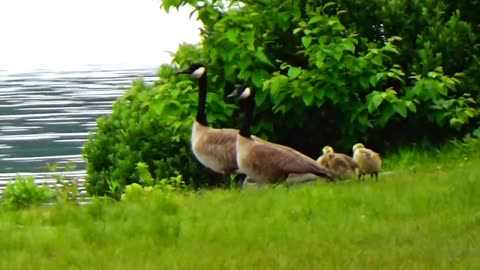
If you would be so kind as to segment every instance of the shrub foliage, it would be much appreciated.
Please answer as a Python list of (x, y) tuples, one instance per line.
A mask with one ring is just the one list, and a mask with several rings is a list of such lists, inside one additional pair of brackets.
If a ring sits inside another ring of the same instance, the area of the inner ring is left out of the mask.
[(17, 174), (15, 181), (8, 183), (2, 196), (0, 203), (1, 205), (16, 209), (26, 208), (32, 205), (38, 205), (49, 201), (55, 197), (55, 193), (51, 189), (44, 185), (40, 186), (36, 185), (33, 177), (29, 176), (27, 177), (23, 177)]
[[(207, 113), (210, 124), (219, 127), (238, 127), (235, 105), (226, 103), (224, 97), (234, 83), (246, 82), (260, 90), (257, 96), (257, 118), (252, 131), (263, 138), (289, 145), (313, 157), (318, 155), (323, 145), (330, 144), (342, 151), (349, 151), (353, 142), (362, 141), (381, 151), (388, 146), (416, 142), (424, 138), (430, 141), (441, 141), (473, 131), (478, 125), (479, 107), (476, 102), (479, 98), (479, 32), (477, 12), (480, 8), (463, 0), (454, 5), (444, 0), (436, 1), (345, 1), (329, 2), (305, 0), (206, 1), (190, 0), (162, 0), (162, 7), (167, 11), (189, 4), (203, 24), (201, 45), (182, 44), (174, 55), (172, 63), (185, 68), (189, 63), (199, 61), (207, 64), (209, 88)], [(135, 169), (138, 162), (145, 163), (155, 181), (181, 174), (188, 184), (214, 182), (222, 178), (199, 165), (191, 153), (189, 142), (190, 129), (197, 105), (197, 84), (189, 78), (173, 75), (174, 65), (162, 65), (158, 72), (159, 80), (153, 85), (146, 85), (139, 79), (128, 92), (115, 102), (112, 115), (98, 120), (98, 129), (90, 137), (84, 148), (88, 174), (88, 191), (95, 194), (117, 194), (126, 185), (140, 182)]]

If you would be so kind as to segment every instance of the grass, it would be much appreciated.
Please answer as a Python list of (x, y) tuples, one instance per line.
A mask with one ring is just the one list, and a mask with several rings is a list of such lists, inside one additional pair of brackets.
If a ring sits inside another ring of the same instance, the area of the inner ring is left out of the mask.
[[(98, 199), (89, 205), (81, 207), (69, 204), (36, 207), (21, 211), (2, 210), (0, 222), (0, 269), (232, 269), (480, 269), (480, 158), (469, 158), (454, 162), (430, 162), (426, 169), (417, 166), (416, 173), (406, 170), (393, 174), (380, 176), (379, 183), (369, 179), (363, 183), (354, 180), (330, 184), (321, 182), (289, 188), (282, 187), (246, 190), (213, 190), (152, 196), (131, 202), (114, 202)], [(403, 164), (406, 169), (409, 163), (391, 158), (386, 164)], [(413, 152), (405, 154), (404, 158), (415, 158)]]

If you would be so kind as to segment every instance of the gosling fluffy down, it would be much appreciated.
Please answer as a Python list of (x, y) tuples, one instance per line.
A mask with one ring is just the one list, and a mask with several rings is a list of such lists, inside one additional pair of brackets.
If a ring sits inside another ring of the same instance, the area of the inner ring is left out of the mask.
[(353, 146), (353, 160), (355, 160), (359, 166), (358, 171), (358, 176), (359, 180), (365, 179), (365, 174), (370, 174), (371, 177), (375, 176), (375, 178), (378, 182), (378, 173), (380, 170), (382, 165), (382, 161), (380, 155), (372, 150), (367, 148), (361, 143), (358, 143)]
[(335, 179), (342, 180), (348, 179), (352, 178), (355, 174), (355, 169), (358, 168), (358, 164), (349, 156), (341, 153), (335, 153), (331, 146), (325, 146), (322, 150), (323, 155), (317, 159), (317, 163), (323, 168), (327, 169), (332, 175)]

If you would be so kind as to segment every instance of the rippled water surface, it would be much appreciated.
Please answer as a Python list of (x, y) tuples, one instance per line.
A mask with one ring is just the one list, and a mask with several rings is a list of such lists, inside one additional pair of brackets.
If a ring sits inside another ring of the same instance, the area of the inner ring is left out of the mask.
[(84, 163), (81, 157), (81, 149), (88, 136), (88, 132), (95, 127), (97, 118), (111, 113), (113, 101), (122, 94), (131, 84), (134, 79), (140, 76), (147, 82), (155, 81), (156, 67), (137, 69), (103, 68), (93, 68), (71, 71), (39, 70), (20, 73), (9, 72), (0, 70), (0, 193), (4, 188), (7, 181), (13, 179), (17, 173), (28, 175), (34, 175), (39, 183), (52, 181), (45, 167), (46, 163), (57, 163), (61, 165), (69, 161), (75, 162), (76, 170), (69, 173), (82, 179), (84, 175)]

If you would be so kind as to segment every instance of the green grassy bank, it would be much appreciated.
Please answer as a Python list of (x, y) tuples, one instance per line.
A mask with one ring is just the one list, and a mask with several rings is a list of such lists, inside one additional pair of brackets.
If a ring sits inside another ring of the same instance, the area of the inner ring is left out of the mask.
[[(353, 180), (331, 184), (320, 182), (288, 188), (282, 187), (242, 190), (207, 190), (199, 192), (169, 193), (153, 193), (149, 196), (120, 202), (98, 199), (83, 207), (64, 203), (53, 206), (39, 206), (23, 210), (1, 210), (0, 229), (0, 269), (223, 269), (480, 269), (480, 159), (467, 158), (460, 161), (429, 162), (426, 168), (417, 160), (416, 173), (411, 170), (401, 170), (397, 173), (381, 175), (379, 183), (369, 179), (363, 183)], [(385, 166), (402, 163), (393, 157)]]

